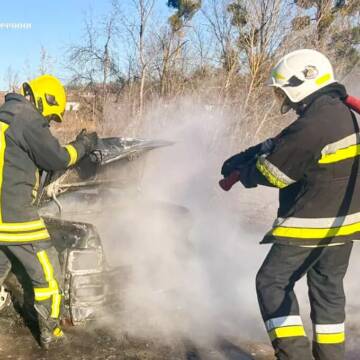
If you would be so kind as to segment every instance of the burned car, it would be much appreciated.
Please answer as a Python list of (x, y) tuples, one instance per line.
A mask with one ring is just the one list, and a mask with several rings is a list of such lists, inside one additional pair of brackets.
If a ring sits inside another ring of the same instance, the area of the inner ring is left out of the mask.
[[(113, 301), (120, 301), (114, 291), (129, 275), (129, 269), (125, 267), (114, 267), (109, 265), (105, 257), (102, 241), (96, 228), (91, 221), (102, 208), (98, 204), (104, 190), (118, 189), (122, 186), (117, 176), (120, 171), (141, 155), (152, 149), (171, 145), (171, 142), (124, 138), (106, 138), (99, 139), (97, 149), (79, 162), (76, 166), (63, 172), (43, 173), (36, 203), (45, 222), (59, 256), (62, 272), (64, 312), (62, 316), (74, 325), (80, 324), (87, 320), (94, 318), (102, 307)], [(13, 268), (8, 278), (0, 289), (0, 311), (4, 311), (11, 303), (19, 307), (24, 306), (27, 297), (26, 292), (32, 292), (32, 288), (27, 289), (26, 275), (20, 265), (13, 259)], [(186, 209), (177, 206), (175, 210), (186, 213)], [(78, 219), (73, 213), (79, 214)]]

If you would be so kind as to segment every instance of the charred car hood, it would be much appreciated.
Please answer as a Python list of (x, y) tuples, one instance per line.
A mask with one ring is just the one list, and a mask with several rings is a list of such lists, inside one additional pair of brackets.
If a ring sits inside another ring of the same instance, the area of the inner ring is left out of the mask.
[[(96, 149), (89, 155), (84, 157), (77, 165), (64, 171), (57, 172), (43, 173), (41, 179), (40, 190), (36, 202), (37, 206), (41, 209), (47, 206), (49, 202), (53, 200), (59, 207), (58, 196), (67, 192), (82, 191), (91, 189), (95, 190), (102, 186), (125, 189), (131, 187), (142, 176), (135, 169), (139, 170), (139, 160), (135, 162), (133, 160), (137, 159), (149, 151), (158, 148), (169, 146), (174, 143), (162, 140), (151, 140), (135, 138), (112, 137), (99, 139)], [(133, 167), (132, 163), (137, 163)]]

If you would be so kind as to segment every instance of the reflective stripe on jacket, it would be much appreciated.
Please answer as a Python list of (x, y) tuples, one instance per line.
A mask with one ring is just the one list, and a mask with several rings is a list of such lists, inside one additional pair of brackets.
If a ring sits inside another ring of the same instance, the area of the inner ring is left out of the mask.
[(53, 171), (63, 169), (76, 163), (85, 153), (81, 146), (73, 144), (62, 147), (57, 140), (50, 132), (48, 122), (25, 97), (17, 94), (8, 94), (5, 98), (5, 102), (0, 108), (0, 244), (22, 244), (49, 239), (49, 234), (43, 221), (39, 216), (36, 209), (32, 204), (38, 187), (39, 175), (39, 170)]
[(360, 239), (360, 179), (359, 175), (360, 135), (359, 127), (355, 116), (341, 100), (339, 95), (335, 92), (322, 94), (314, 99), (299, 118), (285, 129), (281, 133), (276, 139), (276, 145), (271, 153), (259, 157), (256, 164), (256, 170), (267, 180), (268, 185), (278, 187), (280, 191), (280, 202), (277, 219), (272, 228), (264, 237), (262, 243), (276, 243), (300, 245), (322, 246), (332, 244), (339, 244), (349, 241)]

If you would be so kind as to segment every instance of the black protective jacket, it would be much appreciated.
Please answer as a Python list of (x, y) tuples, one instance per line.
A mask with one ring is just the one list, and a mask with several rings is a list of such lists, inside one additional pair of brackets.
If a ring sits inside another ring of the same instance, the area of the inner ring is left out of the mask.
[(278, 217), (271, 230), (264, 236), (263, 243), (276, 243), (306, 246), (320, 246), (332, 244), (339, 244), (349, 241), (360, 239), (360, 178), (359, 174), (360, 136), (359, 127), (355, 116), (341, 100), (341, 92), (337, 91), (336, 86), (324, 90), (312, 98), (300, 112), (299, 118), (279, 134), (274, 140), (274, 147), (270, 153), (259, 156), (255, 165), (250, 166), (246, 172), (247, 182), (251, 184), (259, 183), (280, 188), (280, 202), (278, 212)]
[(82, 143), (75, 142), (64, 147), (60, 145), (58, 141), (50, 132), (48, 122), (26, 98), (20, 95), (12, 93), (6, 95), (5, 102), (0, 108), (0, 244), (21, 244), (50, 239), (44, 223), (33, 204), (39, 184), (39, 170), (53, 171), (63, 169), (76, 163), (86, 153)]

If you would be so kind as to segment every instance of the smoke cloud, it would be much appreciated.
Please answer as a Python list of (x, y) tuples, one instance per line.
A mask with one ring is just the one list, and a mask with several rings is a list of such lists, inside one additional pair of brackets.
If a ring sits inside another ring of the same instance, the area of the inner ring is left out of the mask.
[[(124, 310), (121, 328), (137, 336), (147, 336), (157, 334), (192, 336), (191, 339), (226, 335), (246, 339), (267, 340), (257, 306), (255, 290), (255, 275), (267, 250), (266, 246), (259, 246), (262, 235), (270, 225), (275, 212), (276, 192), (266, 189), (259, 193), (256, 189), (244, 192), (239, 185), (227, 194), (217, 186), (222, 162), (232, 154), (227, 152), (226, 134), (229, 118), (223, 109), (196, 104), (191, 99), (184, 99), (169, 105), (160, 105), (149, 114), (147, 120), (152, 126), (146, 133), (147, 137), (174, 141), (174, 146), (155, 150), (147, 156), (141, 184), (141, 194), (137, 197), (119, 194), (119, 211), (98, 224), (110, 262), (114, 265), (130, 265), (131, 271), (129, 287), (124, 293)], [(269, 215), (271, 207), (275, 211)], [(239, 141), (239, 150), (243, 147)]]
[[(112, 265), (128, 265), (131, 269), (131, 275), (126, 289), (122, 294), (122, 309), (119, 327), (122, 331), (138, 336), (150, 337), (157, 335), (169, 338), (176, 336), (186, 336), (199, 341), (206, 339), (227, 336), (262, 342), (268, 342), (258, 308), (255, 289), (255, 275), (270, 247), (258, 243), (275, 218), (278, 199), (276, 190), (260, 187), (245, 191), (239, 184), (226, 194), (217, 185), (221, 165), (224, 159), (232, 155), (228, 149), (226, 135), (230, 117), (224, 109), (197, 104), (192, 99), (182, 99), (167, 105), (160, 104), (148, 114), (147, 123), (152, 125), (143, 133), (148, 137), (175, 141), (174, 146), (156, 150), (147, 155), (140, 188), (140, 195), (135, 197), (121, 193), (117, 199), (112, 196), (111, 201), (119, 202), (119, 211), (97, 223), (104, 242), (105, 250)], [(360, 269), (358, 249), (355, 245), (345, 285), (348, 299), (349, 359), (353, 358), (359, 349), (357, 340), (359, 317), (357, 296), (359, 285), (356, 276)], [(310, 335), (309, 307), (305, 280), (301, 280), (296, 288), (304, 320)], [(238, 150), (244, 146), (239, 139)]]

